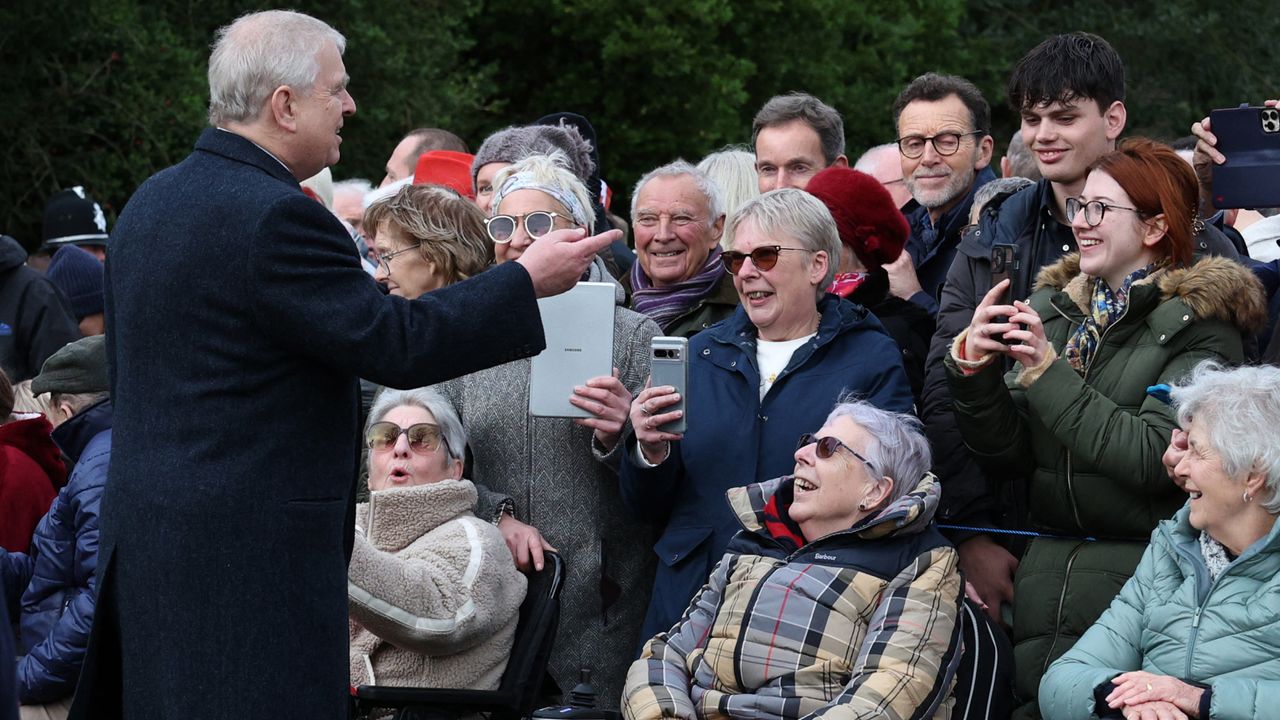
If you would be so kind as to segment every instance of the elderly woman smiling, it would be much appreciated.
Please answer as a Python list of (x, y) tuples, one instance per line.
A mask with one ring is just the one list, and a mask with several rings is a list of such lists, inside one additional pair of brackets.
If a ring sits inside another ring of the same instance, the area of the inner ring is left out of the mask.
[(370, 413), (365, 437), (369, 452), (369, 501), (358, 506), (354, 548), (349, 567), (350, 651), (351, 683), (456, 688), (497, 689), (508, 659), (527, 581), (517, 569), (498, 528), (475, 517), (476, 491), (471, 482), (461, 478), (467, 436), (455, 411), (443, 397), (430, 389), (388, 390), (379, 397)]
[(794, 474), (728, 491), (728, 501), (741, 527), (708, 581), (675, 627), (651, 639), (627, 676), (624, 713), (627, 719), (738, 717), (768, 718), (841, 717), (949, 718), (953, 675), (960, 648), (958, 615), (962, 592), (955, 551), (931, 522), (940, 496), (936, 478), (927, 472), (931, 454), (916, 419), (856, 401), (837, 404), (818, 433), (802, 435), (794, 452)]
[(1194, 718), (1222, 720), (1274, 717), (1280, 704), (1280, 539), (1275, 520), (1280, 509), (1280, 446), (1274, 430), (1280, 426), (1280, 369), (1267, 366), (1226, 370), (1209, 362), (1198, 367), (1187, 383), (1172, 390), (1180, 424), (1187, 430), (1187, 448), (1173, 470), (1191, 499), (1172, 519), (1159, 523), (1137, 570), (1108, 609), (1071, 650), (1051, 666), (1040, 684), (1040, 706), (1046, 720), (1074, 720), (1100, 716), (1147, 720)]

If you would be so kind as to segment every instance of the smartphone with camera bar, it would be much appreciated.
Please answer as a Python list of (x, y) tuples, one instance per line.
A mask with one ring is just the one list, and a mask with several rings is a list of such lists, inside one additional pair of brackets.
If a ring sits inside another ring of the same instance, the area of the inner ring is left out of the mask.
[[(990, 257), (991, 277), (991, 288), (1008, 279), (1012, 281), (1000, 299), (1001, 303), (1007, 304), (1012, 302), (1013, 274), (1017, 267), (1016, 254), (1016, 247), (1011, 244), (994, 244), (991, 249)], [(1003, 323), (1009, 321), (1005, 316), (992, 319), (996, 322)], [(1002, 335), (997, 340), (1007, 345)]]
[(651, 383), (652, 387), (665, 386), (673, 386), (680, 395), (680, 401), (663, 409), (662, 413), (682, 410), (686, 411), (679, 419), (661, 425), (658, 429), (665, 432), (684, 433), (687, 427), (687, 410), (686, 406), (688, 378), (688, 340), (681, 337), (658, 336), (651, 339)]
[(1210, 112), (1211, 129), (1217, 140), (1216, 149), (1226, 157), (1226, 164), (1212, 166), (1212, 197), (1215, 208), (1263, 208), (1280, 207), (1280, 108), (1241, 106), (1236, 108), (1214, 110)]

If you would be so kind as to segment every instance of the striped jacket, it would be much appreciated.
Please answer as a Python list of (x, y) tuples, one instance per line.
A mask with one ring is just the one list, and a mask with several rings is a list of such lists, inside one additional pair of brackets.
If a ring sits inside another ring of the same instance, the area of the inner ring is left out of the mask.
[(794, 483), (788, 476), (728, 492), (729, 502), (743, 528), (681, 619), (671, 630), (650, 640), (630, 670), (624, 695), (624, 716), (629, 720), (669, 717), (690, 718), (750, 717), (761, 718), (948, 718), (955, 673), (960, 653), (958, 612), (964, 594), (955, 551), (931, 524), (940, 493), (936, 478), (927, 474), (906, 497), (848, 530), (835, 533), (796, 548), (769, 532), (788, 512)]

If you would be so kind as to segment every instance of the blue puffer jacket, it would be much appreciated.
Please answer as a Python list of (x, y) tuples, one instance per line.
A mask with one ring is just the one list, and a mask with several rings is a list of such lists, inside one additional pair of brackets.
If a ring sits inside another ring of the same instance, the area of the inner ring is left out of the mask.
[(670, 458), (654, 469), (638, 467), (635, 462), (635, 435), (628, 436), (628, 462), (623, 462), (619, 478), (623, 501), (639, 518), (666, 527), (654, 549), (660, 560), (641, 637), (646, 639), (672, 627), (711, 572), (740, 525), (723, 499), (728, 489), (789, 473), (794, 467), (794, 453), (798, 435), (819, 429), (841, 394), (849, 391), (883, 409), (911, 413), (913, 396), (896, 345), (884, 331), (879, 321), (862, 307), (828, 294), (818, 305), (821, 318), (816, 336), (797, 350), (762, 401), (759, 395), (759, 374), (756, 357), (756, 330), (742, 307), (725, 320), (694, 336), (689, 342), (689, 374), (686, 407), (688, 430), (681, 441), (672, 444)]
[(1190, 507), (1184, 506), (1173, 518), (1158, 525), (1134, 576), (1127, 582), (1110, 607), (1065, 655), (1052, 664), (1042, 679), (1039, 692), (1040, 708), (1046, 720), (1083, 720), (1094, 717), (1094, 690), (1122, 672), (1137, 670), (1208, 684), (1212, 690), (1209, 720), (1239, 720), (1275, 717), (1280, 704), (1280, 563), (1280, 523), (1276, 523), (1269, 534), (1251, 545), (1212, 582), (1201, 554), (1198, 531), (1188, 521)]
[[(0, 568), (10, 610), (14, 612), (20, 593), (20, 612), (11, 613), (19, 619), (21, 657), (17, 669), (19, 700), (24, 704), (46, 703), (73, 695), (92, 624), (95, 596), (95, 572), (97, 563), (99, 506), (106, 482), (111, 446), (110, 401), (103, 401), (58, 428), (63, 436), (86, 441), (82, 446), (61, 446), (76, 464), (74, 472), (36, 528), (29, 553), (0, 553)], [(99, 428), (90, 438), (85, 430)]]

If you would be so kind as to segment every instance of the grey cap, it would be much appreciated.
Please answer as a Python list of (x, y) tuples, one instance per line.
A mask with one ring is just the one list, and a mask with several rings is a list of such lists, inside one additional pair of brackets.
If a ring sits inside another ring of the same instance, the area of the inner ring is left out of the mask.
[(43, 365), (39, 374), (32, 380), (31, 391), (35, 395), (51, 392), (71, 394), (108, 392), (109, 388), (104, 335), (97, 335), (80, 339), (66, 345), (48, 358)]
[(472, 166), (473, 185), (480, 168), (492, 162), (515, 163), (532, 155), (549, 155), (556, 150), (563, 152), (570, 165), (569, 170), (585, 184), (594, 170), (594, 163), (591, 158), (592, 145), (583, 138), (576, 127), (568, 126), (529, 125), (509, 127), (494, 133), (485, 140), (475, 155)]

